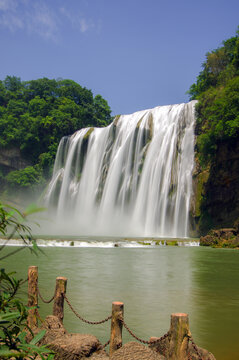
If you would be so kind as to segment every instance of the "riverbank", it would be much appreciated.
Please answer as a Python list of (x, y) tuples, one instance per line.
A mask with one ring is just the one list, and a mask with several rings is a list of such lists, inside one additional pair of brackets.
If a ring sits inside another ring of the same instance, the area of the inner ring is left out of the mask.
[(208, 234), (206, 236), (202, 236), (200, 239), (200, 246), (209, 246), (215, 248), (226, 248), (239, 249), (239, 230), (238, 225), (233, 228), (227, 228), (215, 230), (210, 230)]

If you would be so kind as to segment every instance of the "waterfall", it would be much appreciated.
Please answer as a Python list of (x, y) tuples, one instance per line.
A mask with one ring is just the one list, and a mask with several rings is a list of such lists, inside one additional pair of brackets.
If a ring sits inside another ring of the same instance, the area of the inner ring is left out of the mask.
[(192, 191), (192, 172), (194, 164), (194, 112), (195, 100), (185, 104), (162, 106), (128, 115), (116, 116), (113, 122), (106, 128), (86, 128), (78, 131), (69, 137), (64, 137), (59, 144), (54, 167), (53, 176), (46, 193), (46, 202), (58, 232), (81, 235), (162, 237), (188, 237), (190, 199)]

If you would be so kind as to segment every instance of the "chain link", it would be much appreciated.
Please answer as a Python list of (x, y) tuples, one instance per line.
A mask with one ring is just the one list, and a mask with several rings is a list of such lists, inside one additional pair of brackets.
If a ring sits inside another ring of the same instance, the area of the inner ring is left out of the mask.
[(169, 332), (166, 333), (166, 334), (159, 338), (155, 340), (151, 341), (144, 340), (135, 335), (130, 329), (127, 325), (122, 317), (121, 316), (120, 320), (125, 328), (129, 333), (129, 334), (133, 337), (138, 341), (144, 344), (151, 345), (156, 343), (167, 338), (169, 336)]
[(54, 300), (55, 296), (55, 292), (54, 294), (50, 300), (48, 300), (48, 301), (43, 298), (38, 287), (37, 288), (38, 294), (43, 303), (49, 304), (50, 303)]
[[(166, 339), (169, 335), (171, 331), (169, 331), (161, 337), (155, 340), (144, 340), (135, 335), (132, 331), (127, 325), (124, 320), (122, 316), (119, 320), (123, 323), (122, 324), (132, 337), (136, 339), (138, 341), (144, 344), (151, 345), (156, 344), (156, 343)], [(69, 300), (66, 295), (67, 294), (62, 294), (71, 310), (75, 315), (78, 318), (82, 321), (88, 324), (93, 325), (97, 325), (102, 324), (108, 321), (112, 318), (112, 315), (111, 315), (104, 319), (100, 321), (89, 321), (85, 319), (80, 315), (78, 314), (71, 304)], [(188, 335), (188, 338), (191, 343), (194, 350), (198, 356), (198, 360), (202, 360), (202, 358), (199, 352), (199, 350), (197, 346), (193, 340), (192, 336)], [(42, 296), (38, 287), (37, 288), (38, 294), (41, 300), (45, 303), (50, 303), (54, 300), (55, 296), (55, 292), (54, 294), (50, 300), (45, 300)], [(103, 346), (102, 344), (102, 349), (103, 349), (110, 344), (110, 340), (108, 340)], [(191, 356), (188, 352), (188, 360), (191, 360)], [(21, 283), (22, 284), (23, 284), (28, 281), (28, 278)]]
[[(191, 343), (194, 350), (198, 356), (198, 360), (202, 360), (202, 358), (199, 352), (199, 350), (197, 346), (193, 340), (192, 336), (190, 335), (188, 335), (188, 338)], [(191, 357), (189, 353), (188, 358), (188, 360), (191, 360)]]
[(20, 283), (20, 285), (22, 285), (26, 283), (27, 281), (28, 283), (28, 278), (24, 279), (26, 280), (21, 280)]
[(111, 315), (104, 319), (100, 321), (92, 322), (94, 321), (89, 321), (80, 316), (74, 309), (71, 304), (66, 295), (67, 294), (63, 294), (64, 297), (68, 305), (72, 311), (76, 316), (78, 318), (82, 321), (88, 324), (95, 325), (97, 325), (102, 324), (106, 322), (112, 318), (112, 315)]
[[(156, 340), (151, 342), (152, 344), (157, 343), (160, 339), (160, 341), (163, 340), (165, 340), (168, 336), (169, 338), (170, 333), (170, 329), (168, 332), (163, 335), (163, 336)], [(167, 344), (163, 343), (161, 345), (163, 355), (166, 357), (167, 350), (166, 345)]]
[(109, 345), (110, 343), (110, 338), (105, 344), (100, 347), (103, 349)]

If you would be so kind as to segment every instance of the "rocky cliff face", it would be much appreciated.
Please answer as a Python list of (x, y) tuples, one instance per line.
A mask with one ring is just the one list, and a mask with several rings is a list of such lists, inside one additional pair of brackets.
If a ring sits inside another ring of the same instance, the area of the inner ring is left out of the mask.
[(30, 163), (23, 158), (20, 153), (20, 151), (18, 148), (14, 147), (15, 148), (0, 148), (0, 170), (2, 171), (3, 175), (5, 175), (11, 171), (24, 169), (25, 167), (30, 165)]
[(194, 194), (192, 212), (192, 216), (196, 222), (196, 227), (200, 234), (204, 234), (212, 228), (217, 229), (225, 227), (232, 227), (235, 222), (239, 217), (239, 138), (235, 138), (228, 142), (222, 142), (218, 144), (216, 156), (214, 163), (207, 169), (202, 171), (197, 165), (194, 174)]

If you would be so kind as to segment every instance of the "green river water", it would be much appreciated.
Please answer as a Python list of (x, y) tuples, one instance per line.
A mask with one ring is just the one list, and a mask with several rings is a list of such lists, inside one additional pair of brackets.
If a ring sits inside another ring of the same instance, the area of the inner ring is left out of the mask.
[[(239, 251), (226, 249), (216, 249), (196, 247), (182, 247), (159, 246), (155, 247), (126, 248), (50, 247), (43, 248), (45, 255), (33, 256), (27, 249), (2, 261), (0, 265), (8, 270), (16, 270), (19, 276), (26, 279), (28, 266), (36, 264), (39, 268), (39, 287), (43, 296), (48, 299), (53, 295), (56, 276), (64, 276), (68, 277), (67, 296), (77, 311), (85, 318), (91, 320), (100, 320), (111, 314), (111, 301), (123, 301), (125, 305), (125, 321), (139, 337), (147, 340), (152, 336), (161, 336), (168, 331), (170, 323), (170, 314), (174, 312), (185, 312), (189, 314), (190, 327), (194, 340), (198, 345), (211, 351), (215, 356), (217, 360), (239, 360)], [(110, 323), (96, 326), (86, 325), (78, 320), (66, 304), (64, 323), (67, 329), (72, 332), (93, 333), (104, 343), (109, 339), (110, 329)], [(39, 301), (41, 317), (52, 313), (52, 304), (46, 305)], [(124, 330), (123, 335), (124, 343), (133, 340)], [(14, 250), (14, 247), (8, 247), (6, 251)], [(22, 297), (27, 295), (23, 288)]]

